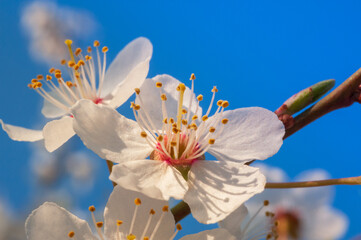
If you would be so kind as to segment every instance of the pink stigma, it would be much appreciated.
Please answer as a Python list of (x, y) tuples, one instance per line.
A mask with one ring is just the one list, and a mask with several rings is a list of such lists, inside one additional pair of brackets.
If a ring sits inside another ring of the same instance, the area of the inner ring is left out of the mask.
[(92, 101), (96, 104), (98, 104), (102, 103), (103, 99), (102, 98), (98, 98)]

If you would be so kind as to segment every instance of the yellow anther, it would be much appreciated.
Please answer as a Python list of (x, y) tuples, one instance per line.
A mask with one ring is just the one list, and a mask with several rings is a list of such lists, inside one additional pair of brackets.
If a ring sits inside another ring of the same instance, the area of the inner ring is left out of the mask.
[(88, 208), (88, 209), (90, 212), (94, 212), (96, 210), (94, 206), (93, 205)]
[(208, 143), (211, 144), (211, 145), (215, 143), (215, 139), (209, 139)]
[(203, 95), (201, 94), (197, 96), (197, 100), (200, 101), (204, 100), (203, 99)]
[(57, 69), (55, 69), (54, 72), (57, 73), (61, 73), (61, 70)]
[(172, 118), (170, 118), (169, 121), (172, 125), (174, 123), (174, 119)]
[(177, 128), (177, 124), (175, 123), (173, 123), (172, 126), (173, 128)]
[(84, 66), (85, 64), (86, 63), (82, 60), (79, 60), (77, 64), (80, 66)]
[(158, 143), (159, 142), (163, 141), (163, 136), (161, 135), (160, 134), (157, 138)]
[(217, 103), (218, 106), (222, 106), (223, 100), (218, 100)]
[(205, 121), (209, 118), (207, 117), (209, 116), (205, 115), (202, 117), (202, 121)]
[(108, 47), (104, 46), (102, 49), (102, 52), (105, 53), (109, 50)]
[(211, 91), (214, 92), (218, 92), (218, 90), (215, 85)]
[(102, 228), (103, 226), (103, 222), (97, 222), (96, 225), (98, 228)]
[(53, 78), (49, 75), (47, 75), (46, 78), (47, 81), (49, 81)]
[(213, 133), (213, 131), (214, 133), (216, 129), (214, 128), (216, 127), (210, 127), (209, 132)]
[(136, 236), (132, 234), (131, 234), (127, 236), (127, 240), (135, 240), (136, 238)]
[(117, 220), (117, 226), (119, 226), (123, 224), (123, 221), (119, 220)]
[(93, 44), (94, 47), (99, 47), (100, 45), (99, 41), (97, 40), (95, 40)]
[(268, 206), (269, 205), (269, 201), (267, 200), (265, 200), (263, 204), (265, 205), (263, 206)]
[(69, 46), (70, 45), (72, 44), (72, 40), (68, 39), (66, 39), (65, 42), (65, 44)]
[(164, 212), (168, 212), (169, 211), (169, 207), (170, 206), (167, 205), (163, 206), (162, 211)]
[(88, 54), (89, 53), (92, 52), (92, 48), (89, 46), (87, 49)]
[(141, 202), (140, 198), (136, 198), (134, 201), (135, 205), (139, 206), (140, 204), (141, 206)]
[(135, 94), (139, 94), (140, 93), (140, 89), (139, 88), (135, 88), (134, 91), (137, 93)]
[(176, 227), (176, 228), (178, 231), (182, 230), (182, 228), (181, 224), (177, 224)]
[(151, 209), (149, 213), (149, 214), (154, 215), (156, 213), (154, 209)]
[(143, 240), (149, 240), (149, 237), (144, 237)]
[(130, 108), (134, 108), (135, 104), (136, 103), (132, 102), (131, 101)]
[(177, 88), (177, 91), (181, 91), (184, 92), (186, 88), (185, 85), (186, 84), (180, 83)]
[(71, 81), (67, 81), (66, 84), (69, 88), (73, 86), (73, 83)]
[(41, 88), (42, 87), (42, 83), (40, 82), (36, 82), (38, 83), (34, 83), (36, 84), (36, 88)]
[(73, 61), (68, 61), (68, 65), (69, 67), (73, 67), (77, 64)]
[(43, 80), (44, 79), (43, 75), (39, 74), (38, 76), (37, 74), (37, 79), (39, 80)]
[[(75, 77), (79, 79), (80, 77), (80, 73), (76, 72), (75, 75)], [(78, 70), (76, 68), (73, 69)]]
[(161, 88), (162, 87), (162, 83), (160, 82), (156, 82), (156, 86), (157, 88)]
[(173, 133), (177, 134), (179, 131), (176, 127), (173, 127), (172, 130)]
[(172, 147), (175, 147), (177, 144), (177, 142), (173, 141), (170, 143)]
[(193, 72), (190, 77), (190, 80), (195, 80), (196, 78)]
[(55, 73), (55, 77), (57, 78), (61, 78), (61, 73)]
[[(74, 70), (77, 71), (78, 70), (80, 66), (76, 64), (74, 67)], [(77, 77), (80, 77), (80, 75), (79, 73)]]
[(229, 102), (227, 101), (223, 101), (222, 106), (224, 108), (228, 107), (229, 106)]
[(197, 117), (199, 116), (195, 115), (192, 117), (192, 120), (195, 120), (199, 118)]
[(75, 55), (76, 56), (77, 56), (83, 51), (79, 48), (77, 48), (74, 53)]
[(265, 214), (268, 218), (271, 214), (269, 211), (266, 211)]
[(68, 47), (69, 53), (71, 60), (75, 62), (75, 60), (71, 45), (72, 43), (72, 41), (68, 39), (64, 41), (66, 42), (65, 43)]
[(140, 135), (142, 136), (140, 137), (146, 138), (147, 137), (147, 133), (143, 131), (142, 131)]
[(163, 121), (163, 123), (167, 124), (168, 122), (167, 118), (164, 118)]
[(69, 239), (70, 238), (73, 238), (75, 236), (75, 232), (74, 231), (70, 231), (68, 234)]
[(221, 122), (223, 123), (221, 124), (227, 124), (229, 120), (226, 118), (224, 120), (223, 118)]
[(55, 69), (56, 68), (50, 68), (49, 71), (50, 74), (54, 73)]
[(166, 94), (161, 94), (161, 99), (162, 101), (166, 101), (167, 99), (167, 98)]
[(88, 61), (92, 59), (92, 57), (88, 55), (85, 56), (86, 61)]
[(196, 130), (197, 129), (197, 125), (194, 123), (192, 123), (191, 125), (190, 123), (190, 127)]
[(32, 78), (31, 83), (37, 83), (38, 81), (38, 79), (33, 79)]
[(139, 109), (140, 111), (140, 105), (135, 104), (134, 107), (134, 109), (138, 111)]
[(187, 112), (187, 110), (186, 109), (182, 109), (182, 114), (186, 114)]
[(63, 59), (60, 61), (61, 65), (65, 65), (67, 61), (64, 59)]
[(33, 84), (30, 84), (29, 82), (28, 87), (31, 89), (33, 89)]
[(187, 125), (188, 123), (189, 122), (185, 119), (183, 119), (182, 122), (183, 125)]

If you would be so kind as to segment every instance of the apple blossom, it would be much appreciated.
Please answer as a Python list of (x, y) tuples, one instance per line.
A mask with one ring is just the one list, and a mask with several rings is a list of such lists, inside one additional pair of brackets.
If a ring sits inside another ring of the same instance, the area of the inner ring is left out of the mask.
[(116, 108), (123, 104), (133, 93), (133, 88), (141, 86), (148, 72), (150, 59), (152, 54), (152, 46), (148, 39), (142, 37), (136, 39), (127, 45), (118, 55), (106, 71), (106, 57), (107, 47), (102, 48), (100, 53), (98, 40), (93, 43), (96, 50), (96, 54), (92, 54), (92, 48), (88, 46), (87, 53), (83, 55), (80, 47), (74, 51), (71, 46), (71, 40), (66, 40), (70, 55), (70, 61), (62, 60), (62, 64), (66, 65), (70, 73), (70, 80), (66, 82), (61, 70), (52, 68), (49, 71), (50, 75), (44, 76), (39, 74), (28, 86), (35, 91), (45, 99), (42, 111), (43, 115), (48, 118), (60, 118), (49, 122), (44, 126), (43, 130), (33, 130), (6, 124), (0, 119), (0, 123), (11, 139), (18, 141), (27, 141), (32, 142), (44, 139), (46, 149), (51, 152), (55, 150), (63, 144), (75, 134), (72, 125), (73, 119), (70, 112), (72, 106), (81, 99), (88, 99), (97, 104), (105, 105), (109, 107)]
[[(113, 169), (110, 179), (125, 188), (141, 192), (151, 197), (168, 200), (169, 198), (182, 199), (190, 206), (193, 216), (202, 223), (214, 223), (223, 219), (253, 195), (263, 191), (265, 183), (265, 178), (257, 169), (244, 164), (254, 159), (265, 159), (275, 154), (282, 144), (282, 138), (284, 134), (284, 127), (275, 114), (265, 109), (256, 107), (224, 111), (229, 105), (228, 101), (219, 100), (214, 115), (210, 115), (212, 106), (215, 101), (215, 95), (218, 90), (214, 87), (211, 103), (204, 115), (199, 103), (203, 98), (202, 94), (195, 98), (194, 91), (194, 75), (191, 76), (192, 88), (188, 89), (184, 84), (168, 75), (160, 75), (145, 81), (141, 88), (136, 89), (136, 101), (132, 105), (136, 122), (122, 116), (112, 109), (99, 105), (95, 105), (87, 100), (81, 101), (73, 107), (72, 112), (74, 119), (74, 129), (87, 147), (91, 149), (101, 157), (119, 163)], [(217, 160), (211, 161), (205, 161), (205, 152), (212, 154)]]

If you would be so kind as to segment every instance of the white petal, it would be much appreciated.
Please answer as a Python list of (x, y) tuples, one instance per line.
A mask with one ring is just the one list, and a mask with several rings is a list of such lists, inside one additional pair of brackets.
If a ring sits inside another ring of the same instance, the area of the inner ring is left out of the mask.
[(64, 116), (64, 117), (58, 120), (54, 120), (47, 123), (44, 127), (43, 131), (45, 147), (49, 152), (53, 152), (61, 146), (66, 142), (73, 136), (75, 135), (75, 133), (73, 129), (73, 120), (72, 118), (68, 116)]
[[(282, 144), (285, 131), (284, 127), (282, 123), (273, 112), (262, 108), (253, 107), (251, 108), (242, 108), (223, 112), (223, 118), (229, 119), (229, 120), (220, 136), (216, 139), (215, 144), (210, 148), (209, 152), (218, 159), (222, 160), (243, 161), (253, 159), (263, 160), (277, 153)], [(221, 128), (221, 122), (216, 128)]]
[(213, 229), (211, 230), (207, 230), (196, 234), (188, 235), (180, 239), (181, 240), (236, 240), (236, 237), (232, 236), (227, 230), (223, 229)]
[(76, 239), (81, 240), (96, 240), (97, 238), (93, 236), (89, 227), (86, 221), (80, 219), (63, 208), (58, 206), (54, 203), (46, 202), (31, 213), (27, 219), (25, 225), (26, 232), (28, 240), (39, 240), (43, 239), (54, 240), (60, 240), (69, 239), (68, 234), (70, 231), (74, 231)]
[[(110, 105), (116, 106), (115, 105), (119, 106), (127, 100), (134, 92), (134, 88), (141, 86), (146, 77), (148, 73), (149, 67), (149, 62), (151, 58), (153, 49), (152, 45), (149, 40), (143, 37), (141, 37), (134, 40), (127, 45), (117, 56), (109, 67), (106, 73), (102, 90), (102, 95), (107, 97), (109, 97), (105, 95), (111, 94), (112, 96), (117, 95), (117, 102)], [(118, 96), (121, 93), (115, 94), (120, 90), (124, 97)]]
[(126, 118), (113, 109), (104, 105), (97, 105), (89, 100), (81, 100), (76, 104), (75, 104), (71, 111), (74, 117), (74, 121), (73, 126), (75, 131), (79, 136), (87, 147), (104, 159), (110, 160), (114, 162), (120, 162), (125, 160), (140, 159), (146, 158), (152, 150), (145, 140), (140, 135), (140, 128), (136, 122)]
[[(121, 186), (116, 186), (110, 196), (104, 212), (105, 228), (105, 234), (108, 239), (116, 239), (116, 225), (118, 219), (124, 222), (119, 228), (120, 232), (129, 233), (131, 222), (134, 215), (135, 206), (134, 201), (137, 197), (141, 200), (141, 204), (138, 208), (134, 227), (132, 233), (139, 238), (141, 237), (145, 228), (149, 215), (150, 210), (154, 209), (156, 213), (153, 215), (151, 224), (146, 234), (149, 238), (162, 213), (162, 207), (168, 205), (167, 201), (150, 198), (139, 192), (130, 191), (120, 187)], [(165, 214), (161, 222), (161, 226), (157, 231), (153, 239), (170, 239), (170, 238), (174, 232), (175, 224), (174, 218), (171, 212), (169, 211), (164, 213)]]
[(7, 124), (5, 124), (0, 118), (0, 123), (2, 127), (2, 128), (8, 135), (12, 140), (19, 141), (24, 141), (33, 142), (38, 141), (43, 139), (43, 135), (42, 130), (36, 130), (28, 129), (20, 127)]
[(241, 229), (241, 225), (248, 214), (248, 210), (246, 206), (244, 204), (234, 211), (228, 216), (223, 220), (218, 223), (219, 227), (223, 228), (227, 230), (233, 235), (235, 236), (239, 236), (242, 234)]
[(305, 219), (303, 219), (302, 224), (304, 224), (302, 231), (302, 239), (305, 240), (335, 239), (340, 239), (345, 233), (347, 229), (348, 225), (348, 220), (344, 213), (341, 212), (328, 206), (324, 206), (317, 209), (313, 209), (305, 213)]
[[(178, 103), (179, 93), (176, 89), (181, 82), (169, 75), (164, 74), (162, 75), (158, 75), (152, 79), (148, 79), (145, 81), (140, 89), (140, 96), (144, 104), (145, 105), (141, 105), (141, 112), (144, 108), (148, 112), (157, 129), (161, 129), (162, 125), (163, 118), (162, 109), (162, 103), (159, 90), (156, 86), (156, 82), (160, 82), (163, 84), (162, 88), (162, 92), (166, 94), (167, 98), (165, 102), (168, 118), (171, 117), (176, 119), (178, 107)], [(183, 108), (187, 110), (187, 112), (191, 100), (193, 105), (191, 106), (192, 112), (191, 117), (195, 114), (197, 103), (198, 105), (195, 95), (191, 96), (191, 90), (187, 87), (184, 94)], [(201, 116), (203, 110), (199, 107), (197, 112), (198, 116)], [(136, 103), (140, 104), (139, 98), (137, 95), (136, 99)]]
[[(55, 105), (44, 99), (43, 106), (42, 110), (41, 111), (44, 116), (48, 118), (55, 118), (60, 117), (66, 114), (66, 112), (65, 110), (55, 106)], [(57, 100), (61, 102), (63, 102), (63, 101), (59, 95), (54, 91), (51, 91), (47, 93)]]
[(252, 196), (263, 191), (265, 183), (265, 177), (260, 173), (259, 169), (236, 163), (231, 163), (227, 164), (219, 161), (198, 161), (193, 164), (189, 174), (189, 189), (184, 198), (184, 201), (189, 204), (193, 215), (199, 222), (208, 224), (217, 222), (222, 220), (230, 214)]
[(150, 197), (154, 198), (167, 200), (171, 197), (178, 199), (182, 199), (188, 187), (186, 182), (178, 170), (169, 165), (165, 162), (154, 160), (146, 159), (144, 160), (139, 160), (124, 162), (114, 166), (109, 179), (115, 182), (121, 186), (127, 189), (141, 192)]

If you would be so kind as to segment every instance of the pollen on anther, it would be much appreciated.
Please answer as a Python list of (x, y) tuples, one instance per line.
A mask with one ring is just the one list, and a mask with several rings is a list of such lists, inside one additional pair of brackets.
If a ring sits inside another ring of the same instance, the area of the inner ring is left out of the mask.
[(74, 231), (70, 231), (68, 234), (69, 239), (70, 238), (73, 238), (75, 236), (75, 232)]
[(98, 228), (102, 228), (103, 226), (103, 222), (97, 222), (96, 225)]
[(156, 86), (157, 88), (161, 88), (162, 87), (162, 83), (160, 82), (156, 82)]
[(186, 109), (182, 109), (182, 114), (186, 114), (187, 112), (187, 110)]
[(160, 134), (157, 138), (158, 143), (159, 142), (163, 141), (163, 136), (161, 135)]
[(194, 73), (192, 73), (190, 77), (190, 80), (195, 80), (196, 78)]
[(50, 74), (54, 73), (55, 69), (56, 68), (50, 68), (49, 71)]
[(44, 79), (43, 75), (39, 74), (38, 76), (37, 74), (37, 79), (40, 80)]
[(211, 144), (211, 145), (215, 143), (215, 139), (209, 139), (208, 143)]
[(149, 237), (144, 237), (143, 240), (149, 240)]
[(167, 98), (166, 94), (161, 94), (161, 100), (166, 101), (167, 99)]
[(136, 238), (136, 236), (132, 234), (131, 234), (127, 236), (127, 240), (135, 240)]
[(78, 48), (76, 49), (74, 54), (77, 56), (82, 52), (81, 48)]
[(136, 88), (133, 90), (137, 93), (135, 94), (140, 94), (140, 89), (139, 88)]
[(61, 73), (57, 72), (59, 73), (55, 73), (55, 77), (57, 78), (61, 78), (62, 74), (61, 76)]
[(87, 51), (88, 53), (92, 52), (92, 48), (89, 46), (88, 45)]
[(182, 228), (181, 224), (177, 224), (176, 227), (176, 229), (180, 231), (181, 229), (182, 231)]
[(174, 123), (174, 119), (172, 118), (170, 118), (169, 121), (172, 125)]
[(105, 53), (109, 50), (108, 47), (104, 46), (102, 49), (102, 52)]
[(86, 63), (82, 60), (79, 60), (77, 64), (80, 66), (84, 66), (85, 64)]
[(92, 59), (92, 57), (88, 55), (86, 55), (85, 58), (86, 61), (88, 61)]
[(164, 118), (163, 121), (163, 123), (167, 124), (168, 122), (167, 118)]
[(28, 84), (28, 86), (31, 90), (33, 88), (33, 84)]
[(99, 41), (97, 40), (95, 40), (93, 44), (95, 48), (96, 47), (99, 47), (100, 45)]
[(269, 205), (269, 201), (267, 200), (265, 200), (263, 204), (265, 205), (263, 206), (268, 206)]
[(180, 83), (176, 89), (178, 91), (183, 91), (184, 92), (186, 88), (185, 85), (186, 84)]
[(141, 202), (140, 198), (136, 198), (134, 201), (135, 205), (139, 206), (140, 204), (141, 206)]
[(185, 119), (183, 119), (182, 122), (183, 125), (187, 125), (188, 123), (189, 122)]
[(229, 120), (226, 118), (224, 120), (223, 118), (221, 122), (223, 123), (221, 124), (227, 124)]
[(192, 120), (195, 120), (199, 118), (197, 117), (199, 116), (195, 115), (192, 117)]
[(53, 78), (49, 75), (47, 75), (46, 78), (47, 81), (49, 81)]
[(143, 133), (142, 131), (140, 135), (142, 136), (140, 137), (146, 138), (147, 137), (147, 133), (143, 131)]
[(222, 106), (224, 108), (228, 107), (229, 106), (229, 102), (227, 101), (223, 101)]
[(169, 211), (169, 207), (170, 206), (167, 205), (163, 206), (162, 211), (164, 212), (168, 212)]
[(209, 132), (213, 133), (213, 131), (214, 133), (216, 129), (215, 128), (215, 127), (210, 127), (209, 130)]
[(73, 61), (68, 61), (68, 66), (70, 67), (74, 67), (75, 66), (75, 62)]
[(204, 100), (203, 99), (203, 94), (202, 96), (201, 94), (197, 96), (197, 100), (200, 101)]
[(149, 213), (149, 214), (154, 215), (156, 213), (154, 209), (151, 209)]
[(138, 111), (139, 109), (140, 111), (140, 105), (135, 104), (134, 107), (134, 109)]
[(209, 116), (205, 115), (202, 117), (202, 121), (205, 121), (209, 118), (207, 117)]
[(218, 92), (218, 90), (215, 85), (211, 91), (214, 92)]
[(223, 100), (218, 100), (217, 102), (217, 106), (222, 106)]
[(123, 221), (119, 220), (117, 220), (117, 226), (118, 226), (122, 225)]
[(174, 128), (172, 128), (173, 133), (177, 134), (179, 131), (175, 126)]
[(33, 79), (32, 78), (31, 83), (37, 83), (38, 81), (38, 79)]
[(64, 43), (69, 46), (70, 45), (72, 44), (72, 40), (68, 39), (66, 39)]
[(94, 206), (90, 206), (88, 209), (90, 212), (94, 212), (96, 209)]
[(63, 59), (60, 61), (61, 65), (65, 65), (67, 61), (64, 59)]
[(173, 141), (170, 143), (172, 147), (175, 147), (177, 144), (177, 142)]

